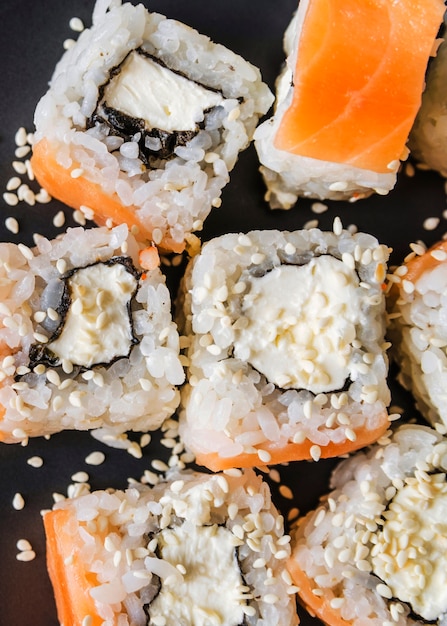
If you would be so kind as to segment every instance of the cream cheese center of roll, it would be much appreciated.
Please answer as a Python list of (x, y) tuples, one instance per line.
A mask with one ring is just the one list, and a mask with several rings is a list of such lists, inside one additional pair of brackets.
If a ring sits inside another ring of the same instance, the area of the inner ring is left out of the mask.
[(280, 265), (261, 277), (251, 278), (250, 292), (243, 298), (242, 313), (245, 318), (244, 329), (233, 345), (236, 358), (250, 363), (270, 381), (281, 388), (295, 388), (308, 390), (316, 394), (341, 389), (350, 373), (351, 343), (355, 338), (361, 307), (359, 292), (359, 280), (356, 272), (341, 261), (328, 255), (322, 255), (313, 259), (305, 265)]
[(213, 623), (223, 626), (237, 626), (244, 622), (244, 585), (235, 550), (234, 535), (226, 528), (218, 525), (202, 526), (183, 525), (178, 527), (165, 529), (157, 534), (158, 548), (161, 558), (177, 569), (178, 575), (172, 575), (162, 580), (160, 592), (149, 606), (150, 624), (155, 623), (155, 618), (165, 616), (165, 626), (178, 626), (178, 624), (194, 624), (194, 626), (208, 626)]
[(67, 280), (70, 291), (71, 303), (66, 315), (63, 327), (58, 337), (46, 347), (59, 359), (62, 364), (66, 361), (79, 366), (89, 368), (96, 364), (107, 364), (117, 358), (127, 356), (134, 341), (128, 307), (138, 284), (136, 277), (130, 273), (122, 263), (117, 262), (111, 265), (99, 263), (76, 270)]
[(435, 620), (447, 611), (447, 487), (445, 474), (424, 475), (422, 480), (415, 479), (398, 491), (384, 514), (385, 520), (382, 531), (377, 534), (377, 542), (372, 551), (372, 563), (375, 574), (384, 580), (396, 598), (410, 604), (414, 612), (429, 621)]
[(203, 121), (205, 111), (214, 107), (221, 103), (223, 99), (221, 95), (194, 82), (162, 65), (138, 52), (131, 52), (122, 65), (120, 72), (112, 78), (104, 91), (104, 96), (103, 100), (108, 106), (133, 118), (145, 120), (146, 130), (158, 129), (170, 132), (179, 131), (195, 131), (197, 123)]

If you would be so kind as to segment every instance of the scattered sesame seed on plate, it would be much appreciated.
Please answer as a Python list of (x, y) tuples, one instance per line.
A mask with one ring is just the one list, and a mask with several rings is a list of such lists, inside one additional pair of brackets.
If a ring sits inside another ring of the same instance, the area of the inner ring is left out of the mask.
[(79, 33), (83, 31), (85, 27), (83, 21), (78, 17), (72, 17), (69, 22), (69, 27), (74, 31)]
[(12, 505), (14, 509), (19, 511), (23, 509), (25, 505), (25, 501), (21, 493), (16, 493), (13, 498)]
[(9, 192), (5, 192), (3, 195), (3, 198), (6, 204), (10, 206), (15, 206), (18, 204), (19, 200), (17, 195), (13, 193)]
[(105, 458), (105, 454), (103, 452), (99, 451), (95, 451), (91, 453), (85, 458), (85, 462), (90, 465), (96, 466), (100, 465), (104, 462)]
[(64, 212), (61, 210), (56, 213), (56, 214), (53, 219), (53, 225), (58, 228), (63, 226), (65, 223), (65, 216)]
[(39, 456), (34, 456), (27, 459), (27, 464), (35, 468), (39, 468), (42, 467), (43, 463), (43, 459)]
[(84, 483), (88, 481), (89, 480), (89, 476), (86, 472), (82, 471), (80, 471), (75, 473), (71, 476), (71, 480), (72, 480), (77, 483)]
[(27, 550), (20, 552), (16, 555), (16, 559), (19, 561), (28, 562), (34, 560), (36, 556), (36, 553), (32, 550)]
[(435, 230), (438, 226), (441, 220), (437, 217), (430, 217), (426, 219), (425, 219), (423, 223), (423, 228), (428, 231), (430, 231)]
[(19, 224), (16, 218), (12, 217), (8, 217), (5, 221), (5, 225), (8, 230), (12, 233), (17, 235), (20, 229)]

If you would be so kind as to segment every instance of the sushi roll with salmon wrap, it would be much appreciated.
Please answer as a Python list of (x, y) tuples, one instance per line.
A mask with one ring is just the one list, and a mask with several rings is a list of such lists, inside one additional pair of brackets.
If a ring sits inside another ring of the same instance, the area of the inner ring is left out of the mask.
[(446, 322), (447, 304), (445, 293), (447, 288), (447, 243), (442, 241), (418, 256), (413, 252), (406, 261), (393, 272), (388, 297), (389, 325), (389, 337), (392, 344), (392, 356), (399, 366), (399, 380), (404, 387), (412, 392), (418, 409), (431, 424), (441, 428), (447, 429), (447, 409), (444, 391), (447, 387), (447, 358), (446, 354), (447, 340)]
[(239, 56), (182, 23), (148, 11), (143, 6), (111, 1), (96, 3), (92, 27), (82, 32), (74, 46), (65, 52), (54, 71), (48, 91), (39, 102), (35, 112), (35, 138), (31, 163), (36, 178), (50, 194), (73, 208), (81, 210), (99, 225), (127, 223), (141, 239), (151, 241), (168, 251), (182, 251), (191, 232), (200, 230), (212, 207), (220, 207), (220, 196), (240, 151), (248, 146), (259, 117), (268, 111), (274, 96), (262, 81), (259, 70)]
[(391, 438), (340, 462), (332, 475), (329, 493), (321, 499), (318, 506), (300, 519), (292, 532), (292, 557), (288, 563), (288, 568), (296, 586), (302, 603), (328, 626), (406, 626), (428, 624), (444, 624), (447, 611), (447, 574), (445, 544), (447, 534), (445, 516), (447, 492), (446, 474), (447, 466), (447, 440), (433, 429), (418, 425), (405, 425), (398, 428)]
[(48, 569), (54, 590), (59, 620), (63, 624), (74, 626), (176, 626), (180, 624), (199, 626), (262, 626), (266, 625), (297, 626), (295, 591), (285, 566), (290, 554), (290, 537), (284, 534), (283, 519), (272, 503), (269, 488), (252, 470), (231, 475), (175, 471), (153, 488), (135, 482), (127, 491), (116, 490), (98, 491), (61, 502), (44, 515)]
[(290, 209), (300, 197), (357, 200), (373, 193), (386, 194), (394, 187), (400, 163), (408, 154), (406, 142), (420, 105), (426, 69), (445, 10), (444, 0), (401, 0), (397, 2), (386, 0), (302, 0), (284, 36), (286, 64), (277, 81), (277, 91), (274, 115), (258, 127), (255, 134), (255, 142), (271, 208)]
[(47, 435), (66, 429), (93, 430), (98, 436), (105, 435), (111, 440), (130, 430), (141, 431), (154, 430), (177, 409), (179, 401), (178, 385), (185, 379), (179, 353), (179, 335), (171, 316), (169, 291), (158, 265), (159, 260), (156, 248), (143, 248), (122, 224), (110, 230), (104, 227), (91, 229), (73, 228), (51, 241), (42, 236), (36, 237), (36, 247), (32, 249), (20, 244), (0, 243), (1, 302), (0, 313), (0, 442), (27, 442), (28, 437)]
[(182, 390), (180, 429), (183, 440), (198, 462), (213, 470), (337, 456), (371, 443), (387, 430), (389, 423), (388, 407), (390, 396), (386, 380), (388, 367), (385, 340), (385, 304), (383, 288), (389, 249), (366, 233), (350, 234), (336, 219), (333, 232), (314, 229), (290, 232), (256, 231), (223, 235), (204, 244), (201, 253), (193, 258), (186, 270), (179, 299), (178, 329), (185, 336), (188, 379)]

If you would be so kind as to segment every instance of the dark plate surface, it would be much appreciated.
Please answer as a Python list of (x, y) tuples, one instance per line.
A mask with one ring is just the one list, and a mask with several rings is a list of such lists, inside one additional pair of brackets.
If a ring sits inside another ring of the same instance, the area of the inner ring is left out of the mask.
[[(54, 626), (58, 623), (50, 584), (46, 573), (44, 541), (40, 510), (52, 507), (54, 491), (65, 494), (72, 475), (81, 470), (89, 472), (92, 489), (110, 487), (125, 488), (128, 477), (139, 478), (155, 458), (168, 458), (169, 453), (155, 436), (139, 460), (124, 451), (110, 449), (98, 443), (87, 433), (64, 432), (48, 440), (37, 438), (26, 447), (2, 444), (0, 448), (0, 626)], [(417, 171), (414, 177), (402, 172), (395, 190), (386, 197), (375, 196), (355, 204), (327, 202), (329, 209), (320, 216), (311, 211), (312, 201), (300, 201), (296, 208), (287, 212), (270, 211), (263, 199), (264, 189), (257, 167), (256, 153), (252, 145), (240, 158), (224, 192), (222, 207), (210, 214), (202, 234), (203, 241), (229, 231), (245, 231), (255, 228), (300, 229), (310, 220), (317, 220), (321, 228), (330, 229), (335, 216), (340, 216), (344, 225), (356, 224), (359, 229), (373, 234), (392, 248), (392, 263), (399, 263), (409, 251), (409, 243), (418, 239), (430, 244), (441, 238), (447, 228), (443, 215), (446, 200), (443, 179), (434, 172)], [(15, 174), (12, 167), (15, 147), (14, 134), (21, 125), (32, 131), (34, 106), (45, 91), (55, 64), (62, 54), (64, 40), (77, 36), (69, 27), (70, 18), (77, 15), (89, 26), (93, 2), (85, 0), (62, 2), (58, 0), (4, 0), (0, 5), (1, 89), (0, 94), (0, 191), (4, 193), (8, 179)], [(153, 0), (145, 3), (152, 9), (183, 21), (237, 52), (260, 68), (266, 82), (273, 88), (275, 77), (283, 60), (282, 35), (297, 4), (296, 0), (227, 0), (221, 3), (202, 0)], [(328, 477), (335, 461), (300, 462), (277, 468), (282, 481), (293, 490), (294, 501), (280, 496), (277, 483), (271, 482), (275, 501), (286, 517), (293, 505), (304, 512), (315, 505), (320, 494), (326, 491)], [(39, 232), (51, 237), (62, 231), (53, 226), (53, 217), (63, 207), (57, 202), (32, 207), (23, 202), (13, 209), (0, 196), (0, 240), (32, 244), (32, 233)], [(411, 397), (396, 384), (392, 373), (390, 379), (394, 404), (405, 406), (407, 418), (415, 415)], [(16, 542), (23, 538), (29, 540), (37, 554), (32, 562), (18, 562)], [(93, 450), (104, 450), (107, 459), (101, 466), (93, 467), (85, 463), (86, 456)], [(9, 216), (16, 217), (20, 225), (20, 232), (15, 236), (4, 225)], [(12, 502), (16, 492), (23, 494), (26, 506), (20, 511), (13, 509)], [(429, 217), (439, 217), (439, 225), (432, 231), (424, 230), (424, 220)], [(26, 461), (37, 454), (45, 461), (41, 469), (30, 466)], [(307, 626), (320, 623), (300, 609), (302, 625)], [(169, 283), (175, 291), (178, 275), (171, 275)], [(65, 227), (74, 224), (68, 211)]]

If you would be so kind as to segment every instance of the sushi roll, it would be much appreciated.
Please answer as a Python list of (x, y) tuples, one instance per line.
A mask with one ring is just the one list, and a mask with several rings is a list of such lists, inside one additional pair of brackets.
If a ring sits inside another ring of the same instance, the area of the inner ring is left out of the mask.
[[(447, 176), (447, 95), (445, 86), (447, 82), (447, 44), (445, 40), (439, 39), (440, 45), (435, 58), (430, 62), (426, 83), (426, 87), (422, 97), (422, 103), (409, 138), (409, 147), (412, 155), (416, 160), (441, 173), (444, 177)], [(445, 16), (444, 21), (443, 36), (445, 32), (447, 16)]]
[(176, 471), (153, 488), (137, 483), (125, 491), (114, 490), (98, 491), (59, 503), (43, 516), (47, 542), (47, 564), (54, 591), (60, 623), (72, 626), (127, 626), (220, 625), (224, 626), (265, 625), (297, 626), (295, 595), (285, 564), (290, 555), (290, 537), (284, 534), (282, 517), (272, 504), (268, 485), (250, 469), (245, 474), (225, 475)]
[(428, 624), (444, 624), (447, 611), (447, 586), (445, 510), (446, 500), (447, 440), (433, 429), (418, 425), (404, 425), (397, 429), (391, 439), (366, 451), (361, 451), (338, 465), (331, 478), (330, 493), (321, 499), (318, 507), (299, 520), (292, 532), (292, 557), (288, 563), (288, 569), (299, 591), (300, 600), (314, 614), (330, 626), (406, 626)]
[(91, 229), (74, 228), (52, 241), (42, 236), (36, 237), (36, 248), (30, 249), (22, 244), (0, 243), (1, 302), (0, 307), (0, 442), (25, 442), (29, 436), (48, 435), (66, 429), (95, 429), (96, 434), (107, 433), (109, 438), (131, 430), (145, 431), (157, 429), (165, 419), (173, 414), (179, 402), (178, 385), (183, 382), (184, 374), (179, 355), (179, 336), (171, 315), (169, 292), (157, 263), (158, 254), (155, 248), (142, 248), (123, 224), (110, 230), (104, 227)]
[(64, 54), (55, 69), (48, 91), (38, 103), (35, 113), (35, 138), (31, 163), (36, 178), (51, 195), (74, 208), (82, 210), (99, 225), (126, 223), (138, 229), (139, 237), (153, 242), (166, 250), (181, 251), (192, 231), (200, 230), (211, 208), (220, 206), (220, 194), (240, 153), (249, 143), (258, 120), (270, 107), (274, 97), (261, 79), (259, 70), (239, 56), (182, 23), (148, 11), (143, 6), (111, 1), (96, 3), (92, 27), (82, 32), (74, 46)]
[(385, 341), (385, 308), (383, 288), (389, 249), (366, 233), (351, 234), (336, 220), (333, 233), (314, 229), (293, 232), (255, 231), (223, 235), (204, 244), (201, 253), (193, 258), (186, 270), (179, 299), (178, 324), (187, 344), (188, 380), (182, 390), (180, 429), (183, 440), (198, 462), (213, 470), (266, 464), (301, 459), (337, 456), (376, 440), (389, 426), (389, 391), (386, 380), (388, 366)]
[(445, 396), (445, 391), (447, 384), (447, 359), (446, 355), (447, 337), (445, 320), (447, 312), (446, 290), (447, 286), (447, 243), (443, 240), (418, 257), (414, 252), (405, 263), (397, 268), (391, 276), (392, 282), (388, 297), (389, 323), (389, 337), (392, 344), (392, 356), (399, 366), (399, 380), (404, 387), (412, 392), (418, 409), (431, 424), (443, 428), (447, 428), (447, 406)]
[(277, 91), (274, 115), (259, 126), (255, 134), (255, 142), (271, 208), (290, 209), (300, 196), (324, 199), (343, 199), (356, 200), (374, 193), (386, 194), (394, 187), (400, 160), (407, 157), (406, 142), (420, 104), (426, 68), (445, 9), (443, 0), (406, 0), (395, 2), (376, 0), (366, 3), (360, 0), (302, 0), (284, 36), (286, 64), (277, 81)]

